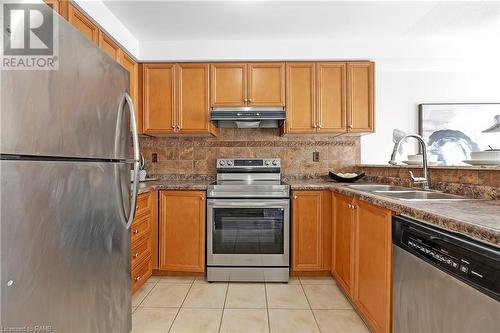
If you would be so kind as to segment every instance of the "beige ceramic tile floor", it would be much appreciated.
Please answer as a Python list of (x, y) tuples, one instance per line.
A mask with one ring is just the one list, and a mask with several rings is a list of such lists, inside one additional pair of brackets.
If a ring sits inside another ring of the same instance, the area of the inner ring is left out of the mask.
[(207, 283), (203, 278), (183, 277), (151, 277), (133, 297), (132, 333), (142, 332), (153, 333), (182, 332), (193, 333), (212, 332), (255, 333), (264, 332), (299, 333), (320, 332), (345, 333), (364, 333), (369, 331), (338, 288), (334, 280), (328, 277), (314, 278), (292, 278), (288, 284), (278, 283)]

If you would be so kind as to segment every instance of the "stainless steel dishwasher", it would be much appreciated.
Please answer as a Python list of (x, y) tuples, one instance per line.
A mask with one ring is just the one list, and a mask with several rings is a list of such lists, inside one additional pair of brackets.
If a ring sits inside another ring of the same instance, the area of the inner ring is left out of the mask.
[(474, 333), (485, 332), (500, 332), (500, 250), (472, 240), (464, 236), (439, 229), (405, 217), (395, 216), (393, 220), (393, 332), (451, 333), (460, 332)]

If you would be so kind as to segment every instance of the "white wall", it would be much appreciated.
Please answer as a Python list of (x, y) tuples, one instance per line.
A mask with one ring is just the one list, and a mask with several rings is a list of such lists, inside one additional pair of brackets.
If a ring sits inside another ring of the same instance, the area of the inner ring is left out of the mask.
[[(500, 102), (500, 67), (495, 66), (493, 62), (482, 62), (478, 59), (474, 64), (466, 64), (466, 70), (456, 71), (405, 71), (404, 69), (388, 71), (377, 71), (376, 76), (376, 133), (364, 136), (361, 140), (361, 162), (371, 164), (386, 164), (390, 158), (393, 146), (392, 137), (392, 130), (397, 128), (409, 133), (418, 133), (418, 115), (417, 106), (421, 103), (446, 102)], [(410, 147), (409, 152), (415, 152), (416, 145), (407, 143)]]
[(105, 31), (132, 56), (137, 59), (139, 58), (139, 42), (108, 8), (102, 1), (74, 0), (77, 6), (88, 15)]

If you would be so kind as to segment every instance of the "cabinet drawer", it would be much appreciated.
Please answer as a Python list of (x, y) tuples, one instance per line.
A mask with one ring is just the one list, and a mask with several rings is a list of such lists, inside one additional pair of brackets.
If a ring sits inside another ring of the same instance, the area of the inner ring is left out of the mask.
[(151, 213), (150, 209), (149, 200), (151, 197), (151, 192), (147, 192), (147, 193), (140, 194), (137, 199), (136, 212), (136, 218), (140, 217), (145, 214), (149, 214)]
[(151, 258), (149, 255), (142, 263), (132, 270), (131, 285), (132, 289), (132, 293), (136, 291), (139, 287), (143, 285), (146, 280), (151, 276), (152, 272), (152, 267)]
[(146, 258), (150, 257), (151, 255), (151, 243), (149, 237), (151, 236), (147, 235), (147, 237), (144, 237), (140, 239), (131, 246), (131, 265), (132, 269), (134, 268), (138, 265)]
[(135, 219), (130, 229), (131, 242), (131, 246), (134, 246), (136, 241), (141, 238), (149, 234), (151, 229), (151, 222), (149, 214)]

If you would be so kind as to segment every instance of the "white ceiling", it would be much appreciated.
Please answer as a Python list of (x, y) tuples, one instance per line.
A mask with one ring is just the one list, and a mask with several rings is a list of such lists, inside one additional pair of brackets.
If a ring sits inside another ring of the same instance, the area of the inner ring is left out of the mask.
[(335, 39), (388, 38), (405, 36), (419, 38), (446, 36), (483, 35), (499, 29), (500, 1), (462, 1), (458, 2), (442, 1), (394, 1), (390, 2), (374, 1), (200, 1), (125, 1), (104, 0), (105, 5), (140, 42), (159, 41), (219, 40), (282, 40), (305, 39)]

